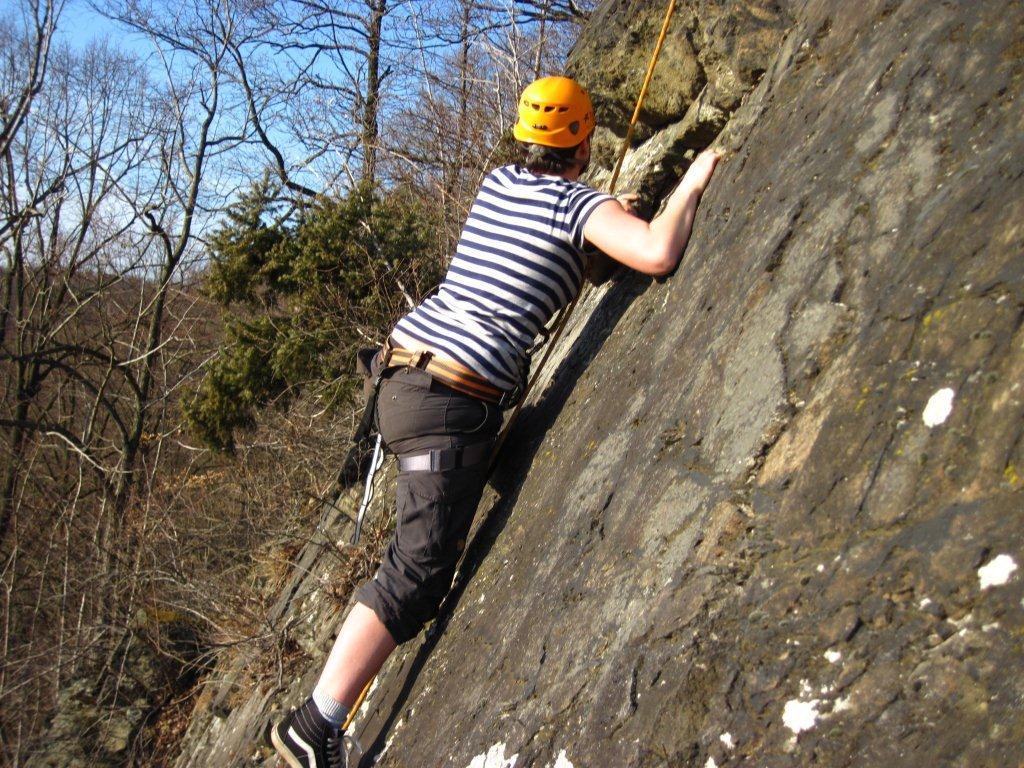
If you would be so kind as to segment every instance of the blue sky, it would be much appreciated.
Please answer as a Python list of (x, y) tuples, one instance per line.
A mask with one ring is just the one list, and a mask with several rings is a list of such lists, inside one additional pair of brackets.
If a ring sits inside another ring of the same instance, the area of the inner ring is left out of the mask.
[(95, 11), (83, 0), (71, 0), (65, 8), (58, 21), (57, 37), (79, 50), (97, 38), (108, 37), (122, 48), (135, 51), (143, 55), (150, 53), (152, 49), (147, 40), (137, 34), (129, 34)]

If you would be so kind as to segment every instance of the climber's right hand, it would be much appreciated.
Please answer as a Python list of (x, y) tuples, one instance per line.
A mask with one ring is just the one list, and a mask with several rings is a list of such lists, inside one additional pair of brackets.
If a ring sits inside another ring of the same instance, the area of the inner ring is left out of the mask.
[(669, 197), (661, 213), (649, 223), (630, 214), (618, 200), (605, 200), (594, 209), (582, 228), (585, 239), (613, 259), (646, 274), (660, 276), (669, 274), (676, 268), (689, 239), (697, 206), (720, 158), (719, 151), (706, 150), (697, 156), (675, 190)]
[(705, 149), (693, 161), (683, 177), (682, 185), (699, 193), (703, 193), (707, 186), (721, 157), (721, 153), (714, 149)]

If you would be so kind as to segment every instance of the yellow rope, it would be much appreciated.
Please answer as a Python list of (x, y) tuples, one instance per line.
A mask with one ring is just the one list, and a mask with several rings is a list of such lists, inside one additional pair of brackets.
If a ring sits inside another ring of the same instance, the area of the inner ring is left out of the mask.
[(633, 136), (634, 130), (654, 72), (656, 64), (660, 55), (674, 10), (676, 0), (670, 0), (656, 46), (648, 67), (634, 111), (628, 127), (626, 135), (622, 143), (609, 186), (609, 194), (614, 193), (621, 167)]
[[(676, 4), (676, 0), (670, 0), (656, 45), (648, 66), (638, 98), (610, 180), (608, 192), (614, 194), (622, 164), (629, 147), (640, 112), (652, 79), (654, 71), (662, 49)], [(567, 320), (572, 313), (584, 291), (582, 286), (580, 291), (561, 312), (556, 322), (554, 331), (547, 343), (545, 353), (530, 380), (527, 387), (496, 442), (491, 459), (493, 465), (523, 405), (544, 368), (566, 325)]]
[(357, 698), (350, 711), (342, 727), (342, 731), (347, 731), (351, 725), (357, 713), (365, 699), (375, 678), (374, 675), (366, 684)]

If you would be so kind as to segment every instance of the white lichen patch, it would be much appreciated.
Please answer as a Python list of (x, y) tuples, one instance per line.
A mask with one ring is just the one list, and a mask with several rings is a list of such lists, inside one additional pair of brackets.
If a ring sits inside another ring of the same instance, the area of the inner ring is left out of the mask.
[(959, 629), (961, 629), (967, 626), (974, 621), (973, 613), (969, 612), (959, 619), (949, 618), (950, 623), (951, 623)]
[(824, 657), (830, 664), (834, 664), (841, 660), (842, 656), (840, 652), (835, 650), (829, 649), (824, 652)]
[(923, 610), (930, 606), (933, 602), (930, 598), (924, 597), (919, 603), (919, 608)]
[(554, 764), (551, 768), (575, 768), (567, 756), (565, 750), (561, 750), (557, 756)]
[(977, 570), (981, 589), (983, 590), (989, 587), (1003, 585), (1008, 582), (1013, 572), (1017, 570), (1017, 565), (1011, 556), (1004, 554), (1000, 554)]
[(733, 749), (735, 745), (732, 735), (728, 731), (720, 735), (719, 739), (724, 746), (728, 749)]
[(953, 402), (955, 394), (954, 390), (950, 388), (944, 388), (935, 392), (930, 398), (923, 412), (922, 417), (924, 424), (930, 428), (940, 425), (946, 421), (952, 410)]
[(505, 757), (506, 744), (502, 742), (493, 746), (485, 753), (474, 757), (467, 768), (513, 768), (518, 757), (517, 753), (508, 758)]
[(819, 715), (818, 711), (819, 699), (804, 701), (793, 699), (785, 703), (783, 714), (783, 722), (786, 727), (795, 734), (809, 730), (815, 726)]
[(848, 697), (840, 697), (835, 702), (832, 711), (834, 713), (838, 713), (852, 709), (852, 706)]
[[(393, 743), (396, 736), (396, 732), (394, 730), (387, 739), (385, 743), (384, 747), (380, 753), (377, 757), (378, 762), (389, 750)], [(401, 724), (401, 719), (398, 723)]]
[(713, 757), (709, 756), (703, 768), (717, 768), (717, 764)]

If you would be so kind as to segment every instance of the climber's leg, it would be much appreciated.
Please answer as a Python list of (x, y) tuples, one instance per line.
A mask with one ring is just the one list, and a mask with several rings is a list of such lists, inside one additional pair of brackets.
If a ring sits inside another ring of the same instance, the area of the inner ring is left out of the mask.
[(360, 603), (356, 603), (344, 621), (316, 687), (317, 692), (326, 694), (347, 707), (352, 707), (367, 682), (372, 679), (397, 645), (391, 635), (372, 609)]
[(360, 586), (355, 599), (374, 611), (395, 641), (402, 643), (416, 636), (425, 624), (436, 616), (440, 605), (450, 588), (457, 563), (463, 549), (486, 478), (487, 464), (485, 460), (477, 466), (435, 472), (417, 471), (400, 473), (398, 480), (396, 531), (382, 558), (381, 565), (373, 579)]
[[(401, 471), (396, 481), (396, 529), (373, 579), (360, 586), (355, 595), (357, 601), (372, 609), (393, 638), (399, 644), (415, 636), (435, 615), (448, 590), (486, 480), (488, 465), (484, 459), (467, 466), (435, 471)], [(398, 370), (383, 380), (378, 403), (378, 426), (389, 449), (399, 456), (418, 456), (430, 451), (492, 443), (501, 423), (501, 409), (440, 384), (424, 371), (406, 367)]]
[[(375, 675), (397, 645), (415, 636), (435, 614), (448, 591), (486, 480), (488, 461), (481, 461), (440, 471), (402, 471), (398, 476), (396, 529), (376, 575), (357, 590), (353, 607), (343, 623), (312, 697), (274, 728), (271, 737), (279, 753), (293, 760), (306, 743), (319, 756), (337, 748), (337, 733), (368, 681)], [(385, 373), (377, 405), (378, 427), (389, 448), (400, 456), (420, 455), (425, 451), (491, 444), (502, 422), (500, 409), (442, 385), (420, 369), (405, 368)]]

